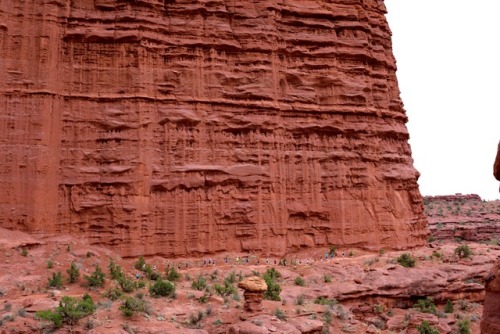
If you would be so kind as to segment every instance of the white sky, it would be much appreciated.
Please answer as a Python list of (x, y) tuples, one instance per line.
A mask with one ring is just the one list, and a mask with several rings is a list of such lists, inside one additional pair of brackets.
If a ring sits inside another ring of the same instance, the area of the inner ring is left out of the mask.
[(492, 170), (500, 134), (500, 0), (385, 0), (388, 13), (387, 17), (393, 36), (393, 49), (398, 68), (397, 75), (402, 98), (409, 120), (410, 143), (415, 166), (421, 174), (419, 181), (420, 190), (423, 195), (435, 195), (461, 193), (475, 193), (488, 200), (500, 198), (498, 182), (494, 179)]

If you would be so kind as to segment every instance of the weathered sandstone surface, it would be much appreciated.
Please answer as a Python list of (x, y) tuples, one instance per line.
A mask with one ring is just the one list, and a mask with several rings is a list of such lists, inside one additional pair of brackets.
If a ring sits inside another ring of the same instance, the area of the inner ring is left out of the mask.
[(46, 236), (62, 233), (83, 237), (93, 244), (111, 247), (123, 256), (152, 255), (184, 256), (225, 251), (245, 251), (278, 255), (294, 249), (318, 245), (339, 244), (370, 248), (406, 248), (422, 244), (428, 235), (405, 125), (407, 119), (399, 96), (389, 28), (384, 16), (386, 10), (382, 0), (283, 1), (37, 0), (7, 0), (0, 3), (0, 222), (0, 226)]
[(465, 195), (459, 194), (454, 195), (438, 196), (424, 196), (424, 209), (428, 218), (429, 228), (431, 235), (429, 240), (448, 241), (457, 240), (498, 243), (500, 240), (500, 201), (483, 201), (478, 195), (472, 194)]
[[(491, 270), (490, 274), (486, 277), (486, 292), (483, 313), (483, 319), (481, 323), (481, 333), (486, 334), (492, 334), (500, 332), (500, 260), (499, 258)], [(496, 179), (500, 181), (500, 141), (499, 143), (496, 158), (494, 163), (493, 172)]]

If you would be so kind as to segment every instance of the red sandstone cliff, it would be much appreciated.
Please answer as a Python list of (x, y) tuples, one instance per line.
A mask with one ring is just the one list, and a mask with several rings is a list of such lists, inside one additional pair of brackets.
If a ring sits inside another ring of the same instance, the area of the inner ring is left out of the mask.
[(345, 244), (363, 247), (406, 248), (424, 243), (427, 231), (405, 124), (407, 120), (399, 95), (384, 2), (379, 0), (282, 1), (82, 0), (9, 0), (0, 2), (0, 151), (1, 163), (0, 226), (45, 235), (67, 233), (87, 238), (91, 243), (110, 246), (126, 257), (141, 254), (187, 255), (226, 250), (281, 254), (291, 249), (325, 244)]
[[(500, 332), (500, 259), (498, 259), (496, 263), (492, 268), (490, 273), (486, 279), (486, 290), (483, 313), (483, 318), (481, 324), (481, 334), (494, 334)], [(494, 161), (493, 173), (496, 179), (500, 181), (500, 143), (499, 141), (495, 163)]]
[(500, 141), (498, 145), (496, 158), (495, 160), (493, 169), (493, 173), (496, 179), (500, 181)]

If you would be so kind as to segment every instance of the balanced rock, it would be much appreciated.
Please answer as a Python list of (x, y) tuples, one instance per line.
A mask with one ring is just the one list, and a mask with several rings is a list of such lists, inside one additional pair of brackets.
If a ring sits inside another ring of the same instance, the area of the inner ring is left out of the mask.
[(244, 309), (249, 312), (258, 312), (262, 311), (262, 306), (263, 294), (267, 289), (267, 285), (264, 279), (257, 276), (252, 276), (245, 279), (238, 283), (238, 287), (244, 290), (244, 298), (245, 300)]

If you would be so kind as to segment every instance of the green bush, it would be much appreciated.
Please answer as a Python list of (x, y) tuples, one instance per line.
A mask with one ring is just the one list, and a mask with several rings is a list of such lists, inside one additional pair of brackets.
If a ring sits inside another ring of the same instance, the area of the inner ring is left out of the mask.
[(326, 274), (325, 275), (324, 273), (323, 278), (324, 283), (331, 283), (332, 279), (330, 275)]
[(402, 255), (397, 258), (397, 262), (402, 266), (408, 268), (414, 267), (416, 261), (414, 257), (408, 253), (403, 253)]
[(455, 249), (454, 253), (460, 258), (466, 258), (472, 255), (472, 251), (470, 249), (467, 244), (462, 244)]
[(22, 248), (20, 252), (21, 255), (25, 257), (28, 255), (28, 250), (24, 248)]
[(275, 308), (274, 314), (277, 318), (283, 321), (285, 321), (287, 317), (285, 312), (282, 309), (278, 308), (276, 310)]
[(174, 298), (175, 296), (175, 286), (172, 282), (160, 279), (155, 281), (155, 282), (149, 289), (151, 296), (156, 297), (169, 297)]
[(419, 299), (415, 305), (414, 304), (414, 308), (418, 309), (420, 312), (427, 313), (436, 314), (437, 312), (437, 308), (433, 301), (433, 299), (429, 297), (425, 298), (427, 299)]
[(323, 296), (318, 296), (320, 297), (316, 297), (314, 301), (315, 304), (325, 305), (332, 306), (338, 303), (336, 299), (332, 298), (333, 299), (328, 299), (327, 297)]
[(428, 321), (425, 320), (424, 319), (420, 325), (417, 325), (417, 329), (420, 334), (439, 334), (439, 331), (430, 325)]
[(46, 261), (47, 267), (48, 269), (52, 269), (54, 265), (54, 264), (53, 260), (50, 259)]
[(467, 318), (465, 319), (459, 320), (457, 323), (458, 329), (458, 333), (461, 334), (471, 334), (470, 324), (470, 320)]
[(109, 289), (105, 294), (104, 292), (104, 297), (106, 297), (111, 300), (114, 301), (119, 299), (123, 296), (123, 292), (120, 290), (116, 288), (112, 288), (114, 289)]
[(277, 283), (277, 279), (282, 276), (281, 275), (274, 267), (273, 268), (267, 269), (263, 276), (264, 280), (265, 280), (268, 287), (268, 288), (264, 293), (264, 299), (270, 300), (279, 301), (281, 300), (279, 296), (281, 292), (281, 286)]
[(78, 281), (80, 277), (80, 274), (79, 269), (75, 263), (76, 262), (72, 262), (70, 266), (66, 271), (69, 277), (68, 279), (69, 283), (74, 283)]
[(303, 286), (301, 287), (305, 286), (306, 282), (305, 281), (302, 277), (298, 276), (294, 279), (294, 284), (298, 286)]
[(225, 280), (223, 285), (215, 284), (214, 287), (215, 292), (225, 299), (228, 297), (237, 293), (236, 287), (231, 283), (230, 284), (230, 280)]
[(143, 271), (141, 270), (143, 270), (146, 263), (145, 259), (143, 258), (145, 257), (140, 256), (137, 261), (134, 265), (135, 269)]
[(124, 292), (128, 293), (133, 291), (138, 287), (137, 285), (134, 281), (123, 276), (124, 277), (122, 277), (118, 279), (118, 283), (123, 291)]
[(302, 294), (301, 294), (297, 296), (295, 302), (296, 305), (300, 305), (300, 306), (304, 305), (305, 301), (305, 296)]
[(60, 289), (63, 285), (62, 273), (59, 271), (56, 273), (52, 273), (52, 277), (48, 278), (48, 286), (49, 288), (53, 288)]
[(100, 287), (104, 286), (105, 280), (105, 275), (103, 271), (101, 269), (99, 265), (96, 265), (94, 271), (91, 276), (89, 276), (85, 275), (84, 277), (87, 281), (88, 286), (91, 287)]
[(448, 299), (445, 305), (444, 310), (445, 313), (453, 313), (454, 309), (453, 304), (450, 299)]
[(108, 268), (111, 279), (117, 280), (117, 281), (124, 277), (125, 275), (122, 269), (119, 265), (114, 263), (113, 259), (110, 259), (110, 261), (108, 265)]
[(95, 306), (91, 297), (87, 294), (85, 294), (82, 299), (79, 299), (67, 296), (63, 296), (59, 304), (53, 311), (47, 310), (37, 312), (37, 316), (41, 319), (51, 321), (55, 327), (61, 327), (65, 322), (71, 326), (74, 326), (78, 321), (78, 320), (95, 312)]
[(182, 276), (181, 275), (176, 269), (175, 267), (170, 267), (165, 270), (165, 274), (166, 274), (165, 278), (169, 281), (171, 282), (175, 282), (180, 280)]
[(145, 300), (138, 298), (133, 297), (131, 296), (127, 296), (123, 301), (119, 308), (122, 313), (125, 317), (129, 317), (133, 316), (136, 312), (145, 312), (146, 308)]
[(198, 279), (193, 280), (191, 287), (196, 290), (201, 291), (207, 287), (206, 279), (202, 276), (200, 275), (196, 278)]

